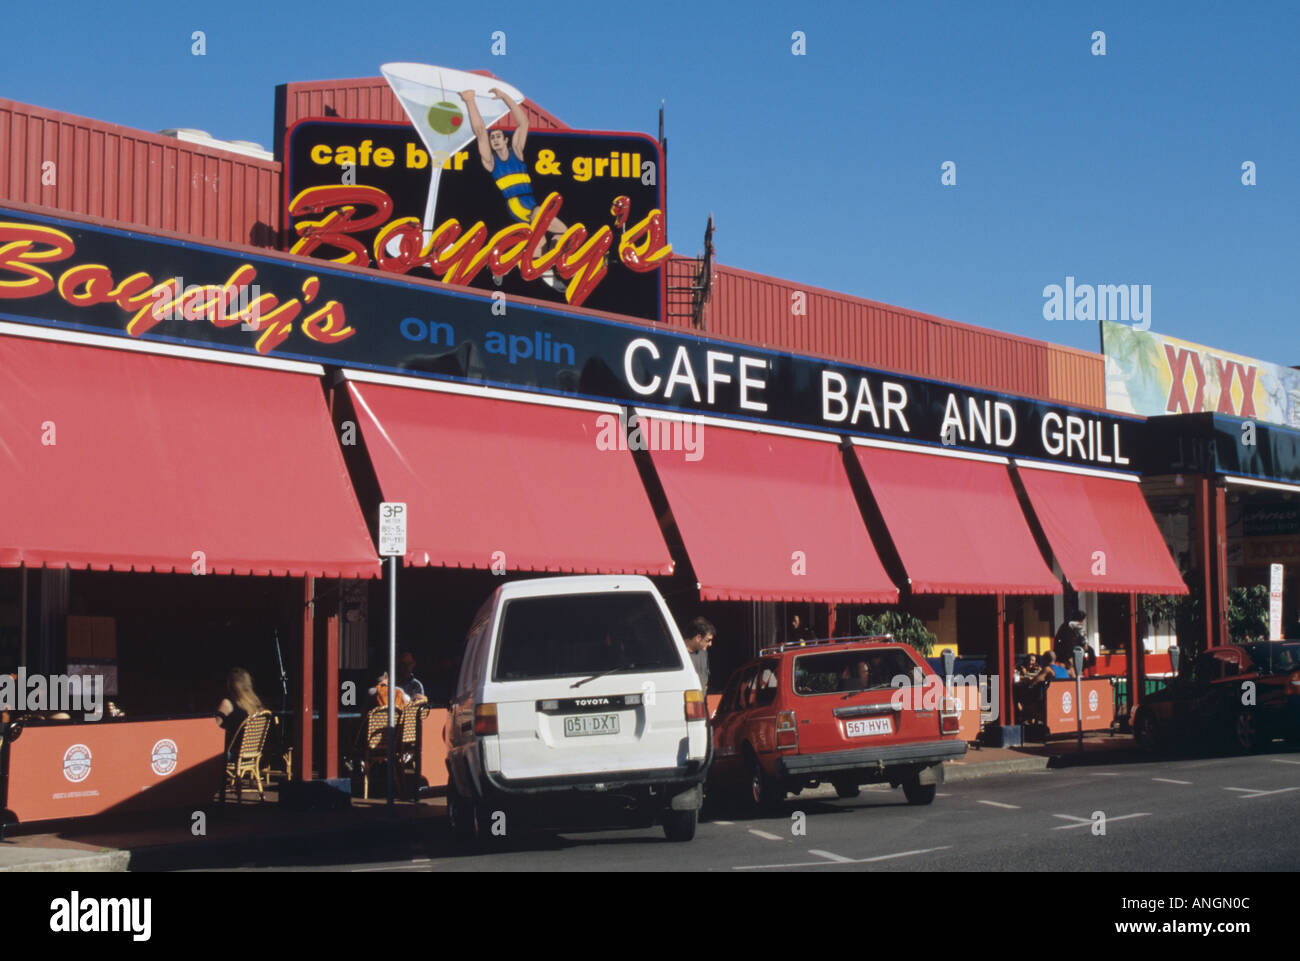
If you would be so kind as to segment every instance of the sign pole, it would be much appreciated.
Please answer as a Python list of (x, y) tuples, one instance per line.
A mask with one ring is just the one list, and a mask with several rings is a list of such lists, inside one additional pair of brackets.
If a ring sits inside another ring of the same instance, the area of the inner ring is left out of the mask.
[(397, 691), (396, 670), (397, 582), (398, 557), (406, 554), (407, 512), (405, 503), (385, 502), (380, 504), (379, 528), (379, 554), (389, 557), (389, 634), (387, 675), (388, 707), (386, 779), (388, 812), (392, 813), (395, 794), (396, 732), (396, 695)]
[(1283, 639), (1282, 622), (1282, 601), (1284, 568), (1282, 564), (1270, 564), (1269, 641), (1279, 641)]
[(395, 744), (396, 722), (396, 630), (397, 616), (396, 612), (397, 592), (397, 556), (392, 554), (389, 558), (389, 615), (388, 676), (388, 722), (387, 745), (388, 750), (386, 768), (387, 806), (391, 813), (394, 802), (394, 766), (396, 757)]
[(1075, 699), (1076, 697), (1075, 711), (1077, 726), (1078, 749), (1081, 754), (1084, 750), (1083, 737), (1083, 724), (1082, 717), (1083, 711), (1082, 684), (1082, 674), (1085, 657), (1083, 648), (1076, 646), (1072, 652), (1075, 671), (1076, 690)]

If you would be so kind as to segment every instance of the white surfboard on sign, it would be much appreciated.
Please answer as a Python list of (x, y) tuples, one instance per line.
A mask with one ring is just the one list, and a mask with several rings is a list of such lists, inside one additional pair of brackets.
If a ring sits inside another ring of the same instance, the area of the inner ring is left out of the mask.
[(425, 64), (397, 62), (382, 65), (381, 71), (430, 153), (431, 181), (424, 222), (426, 242), (432, 231), (442, 166), (433, 159), (440, 152), (451, 156), (476, 139), (460, 92), (474, 90), (477, 107), (485, 125), (489, 127), (509, 113), (506, 104), (490, 93), (493, 88), (499, 89), (521, 104), (525, 98), (522, 92), (504, 81), (465, 71)]

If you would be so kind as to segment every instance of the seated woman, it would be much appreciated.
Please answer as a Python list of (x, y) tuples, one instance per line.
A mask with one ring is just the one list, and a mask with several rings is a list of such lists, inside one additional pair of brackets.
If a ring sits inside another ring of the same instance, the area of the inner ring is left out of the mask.
[(253, 689), (253, 680), (247, 670), (237, 667), (230, 670), (227, 677), (227, 697), (221, 701), (216, 712), (217, 723), (225, 729), (227, 746), (229, 745), (242, 722), (248, 717), (266, 709)]

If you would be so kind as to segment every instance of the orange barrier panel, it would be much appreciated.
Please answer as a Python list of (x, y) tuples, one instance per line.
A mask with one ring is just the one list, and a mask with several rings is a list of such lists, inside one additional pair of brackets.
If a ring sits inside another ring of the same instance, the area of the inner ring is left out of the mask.
[(447, 771), (445, 762), (447, 754), (445, 735), (445, 730), (448, 714), (447, 709), (430, 709), (421, 721), (421, 740), (420, 775), (428, 786), (445, 786), (448, 781)]
[(22, 822), (207, 804), (221, 789), (226, 734), (210, 714), (199, 717), (141, 721), (122, 720), (75, 724), (26, 725), (6, 747), (10, 757), (6, 807)]
[[(1073, 733), (1078, 730), (1078, 713), (1080, 705), (1076, 704), (1076, 685), (1074, 680), (1060, 679), (1051, 682), (1046, 693), (1046, 721), (1049, 734), (1062, 734)], [(1108, 730), (1114, 719), (1114, 696), (1110, 679), (1084, 679), (1081, 684), (1083, 731)]]

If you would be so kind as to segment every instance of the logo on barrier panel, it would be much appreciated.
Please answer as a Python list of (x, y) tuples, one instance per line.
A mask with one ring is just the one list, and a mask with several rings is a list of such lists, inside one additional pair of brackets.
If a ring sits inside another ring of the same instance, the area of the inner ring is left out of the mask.
[(91, 774), (92, 764), (92, 755), (90, 750), (86, 745), (77, 743), (71, 746), (66, 750), (63, 759), (63, 773), (66, 779), (74, 784), (84, 781)]
[(178, 747), (174, 741), (166, 737), (157, 741), (151, 749), (151, 768), (156, 775), (163, 776), (169, 775), (176, 769), (178, 762)]

